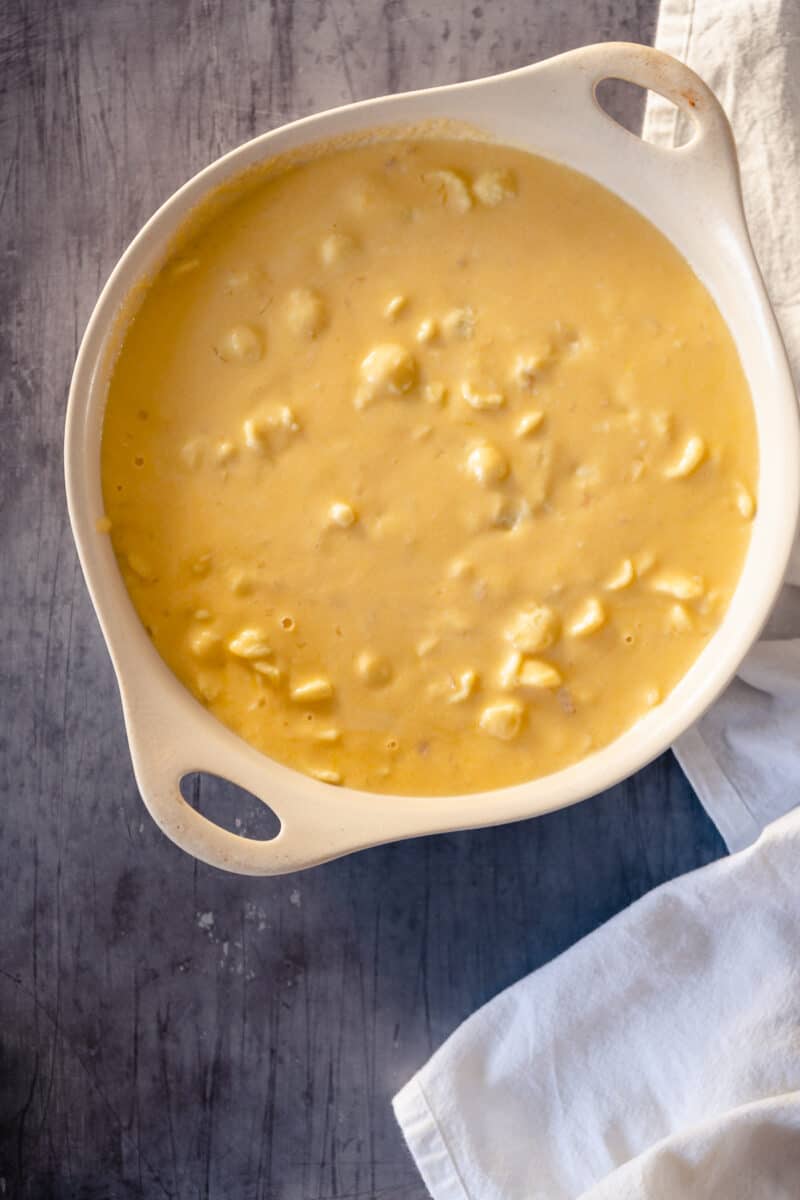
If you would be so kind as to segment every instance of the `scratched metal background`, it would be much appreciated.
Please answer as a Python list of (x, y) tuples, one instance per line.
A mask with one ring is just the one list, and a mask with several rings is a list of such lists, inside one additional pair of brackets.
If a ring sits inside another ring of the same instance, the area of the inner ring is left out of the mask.
[[(0, 1197), (106, 1200), (130, 1197), (231, 1200), (424, 1200), (425, 1195), (390, 1114), (389, 1097), (463, 1018), (503, 987), (562, 950), (656, 883), (722, 854), (722, 844), (669, 756), (628, 783), (575, 809), (513, 827), (433, 838), (367, 852), (293, 878), (258, 880), (228, 877), (193, 863), (159, 836), (135, 794), (113, 677), (79, 573), (65, 514), (60, 451), (66, 391), (77, 344), (98, 290), (124, 246), (146, 217), (191, 173), (238, 142), (287, 119), (344, 101), (502, 71), (586, 42), (610, 38), (652, 40), (656, 0), (384, 0), (22, 0), (0, 2), (0, 599)], [(258, 817), (231, 794), (205, 781), (192, 794), (203, 810), (258, 828)], [(637, 119), (636, 100), (620, 97), (628, 121)]]

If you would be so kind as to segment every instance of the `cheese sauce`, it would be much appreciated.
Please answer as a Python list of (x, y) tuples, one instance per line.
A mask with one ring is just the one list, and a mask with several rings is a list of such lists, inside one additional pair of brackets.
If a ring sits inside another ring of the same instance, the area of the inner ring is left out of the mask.
[(183, 242), (147, 289), (127, 329), (111, 376), (102, 447), (105, 522), (131, 597), (159, 652), (188, 689), (222, 721), (266, 754), (324, 781), (382, 792), (443, 794), (500, 787), (552, 772), (614, 739), (673, 689), (721, 621), (742, 565), (755, 506), (757, 453), (754, 413), (733, 342), (710, 296), (671, 244), (625, 203), (578, 173), (517, 150), (471, 140), (422, 139), (376, 142), (332, 151), (242, 187)]

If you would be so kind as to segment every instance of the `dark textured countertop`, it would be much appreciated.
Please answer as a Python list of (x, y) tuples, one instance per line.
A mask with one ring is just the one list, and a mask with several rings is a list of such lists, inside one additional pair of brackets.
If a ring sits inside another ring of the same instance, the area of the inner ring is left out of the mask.
[[(424, 1200), (425, 1195), (390, 1113), (390, 1096), (464, 1017), (502, 988), (545, 961), (660, 881), (720, 855), (724, 847), (669, 755), (616, 789), (575, 808), (517, 826), (431, 838), (372, 850), (293, 877), (264, 880), (227, 876), (190, 861), (159, 834), (136, 795), (112, 672), (77, 564), (65, 511), (61, 450), (66, 391), (78, 341), (98, 292), (120, 252), (146, 217), (191, 173), (242, 140), (296, 116), (361, 97), (481, 76), (601, 38), (653, 39), (656, 0), (509, 0), (462, 4), (454, 0), (103, 0), (5, 0), (0, 25), (0, 139), (2, 403), (0, 562), (2, 669), (0, 706), (0, 1197), (216, 1200)], [(205, 812), (231, 812), (231, 797), (201, 783), (194, 798)]]

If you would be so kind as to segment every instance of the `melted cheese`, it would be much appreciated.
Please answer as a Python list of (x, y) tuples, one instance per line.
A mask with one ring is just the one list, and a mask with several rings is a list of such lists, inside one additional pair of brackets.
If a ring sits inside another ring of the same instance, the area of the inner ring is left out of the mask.
[(500, 787), (556, 770), (614, 739), (675, 686), (719, 624), (740, 571), (755, 507), (757, 456), (752, 404), (732, 340), (711, 298), (673, 247), (644, 219), (588, 178), (519, 151), (479, 142), (419, 139), (339, 149), (242, 188), (213, 219), (191, 233), (147, 289), (126, 331), (110, 383), (102, 451), (106, 523), (131, 597), (156, 647), (179, 678), (218, 718), (267, 754), (323, 780), (377, 791), (440, 794)]

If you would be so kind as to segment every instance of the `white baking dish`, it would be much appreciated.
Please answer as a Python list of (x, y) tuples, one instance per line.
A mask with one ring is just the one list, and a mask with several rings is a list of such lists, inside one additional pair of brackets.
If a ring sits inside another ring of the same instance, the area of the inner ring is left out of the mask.
[[(712, 93), (689, 69), (664, 54), (642, 46), (612, 43), (587, 47), (508, 74), (474, 82), (359, 103), (301, 120), (248, 142), (199, 173), (160, 208), (123, 255), (100, 296), (81, 346), (70, 391), (65, 444), (67, 493), (72, 526), (85, 576), (118, 678), (135, 773), (145, 803), (164, 832), (189, 853), (219, 867), (248, 874), (274, 874), (298, 869), (380, 842), (448, 830), (513, 821), (577, 802), (633, 773), (668, 747), (711, 703), (728, 682), (763, 625), (781, 583), (796, 527), (800, 459), (795, 395), (781, 339), (752, 253), (742, 209), (735, 151), (726, 117)], [(743, 573), (722, 626), (685, 677), (665, 701), (614, 742), (581, 762), (544, 778), (495, 791), (449, 797), (376, 795), (325, 785), (267, 758), (217, 721), (174, 677), (150, 642), (128, 596), (108, 538), (97, 533), (94, 524), (103, 511), (100, 475), (100, 443), (106, 391), (105, 354), (116, 316), (131, 287), (159, 263), (175, 231), (192, 208), (219, 184), (273, 155), (371, 127), (441, 118), (471, 123), (498, 140), (556, 159), (593, 177), (648, 217), (677, 247), (712, 293), (733, 335), (752, 390), (757, 420), (760, 467), (758, 509)], [(595, 100), (596, 85), (608, 77), (625, 79), (665, 95), (692, 119), (692, 140), (675, 150), (648, 145), (609, 118)], [(249, 840), (213, 825), (182, 799), (180, 778), (192, 771), (206, 771), (231, 780), (266, 801), (281, 820), (280, 834), (270, 841)]]

